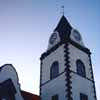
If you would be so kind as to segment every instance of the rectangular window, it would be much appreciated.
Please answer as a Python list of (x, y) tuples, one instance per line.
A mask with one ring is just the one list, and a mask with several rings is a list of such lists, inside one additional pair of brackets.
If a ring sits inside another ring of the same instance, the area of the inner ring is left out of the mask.
[(58, 95), (54, 95), (53, 97), (52, 95), (52, 100), (58, 100)]
[(80, 100), (88, 100), (88, 96), (84, 94), (80, 93)]

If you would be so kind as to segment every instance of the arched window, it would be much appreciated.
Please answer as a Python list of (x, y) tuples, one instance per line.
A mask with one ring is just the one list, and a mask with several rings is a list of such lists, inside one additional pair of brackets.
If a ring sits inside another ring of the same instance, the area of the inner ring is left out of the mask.
[(57, 61), (53, 62), (53, 63), (50, 70), (50, 79), (52, 79), (58, 76), (59, 72), (59, 63)]
[(77, 69), (77, 73), (82, 76), (85, 77), (86, 77), (85, 67), (82, 61), (81, 60), (77, 60), (76, 63)]

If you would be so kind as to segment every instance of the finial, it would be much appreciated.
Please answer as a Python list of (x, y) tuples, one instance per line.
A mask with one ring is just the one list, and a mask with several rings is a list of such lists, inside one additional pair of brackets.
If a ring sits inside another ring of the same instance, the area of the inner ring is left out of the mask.
[(62, 13), (64, 17), (64, 5), (62, 5), (61, 7), (62, 9)]

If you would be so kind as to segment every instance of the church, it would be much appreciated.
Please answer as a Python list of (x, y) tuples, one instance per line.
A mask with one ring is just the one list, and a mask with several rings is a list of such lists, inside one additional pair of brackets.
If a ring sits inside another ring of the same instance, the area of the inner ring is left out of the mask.
[(41, 60), (41, 64), (40, 83), (40, 94), (41, 100), (97, 100), (96, 95), (95, 85), (93, 73), (91, 58), (91, 53), (89, 49), (87, 48), (83, 42), (82, 37), (78, 30), (74, 29), (70, 24), (64, 15), (63, 15), (60, 20), (57, 26), (54, 30), (49, 40), (47, 51), (46, 51), (42, 54), (40, 60)]
[(82, 37), (79, 31), (73, 28), (64, 15), (63, 15), (60, 20), (57, 26), (54, 30), (50, 37), (47, 50), (41, 55), (40, 60), (41, 61), (40, 66), (40, 96), (35, 95), (27, 92), (25, 91), (21, 91), (18, 77), (17, 73), (13, 66), (10, 64), (6, 64), (1, 67), (0, 68), (0, 100), (97, 100), (96, 96), (95, 83), (93, 73), (91, 58), (91, 54), (90, 50), (86, 47), (82, 39)]

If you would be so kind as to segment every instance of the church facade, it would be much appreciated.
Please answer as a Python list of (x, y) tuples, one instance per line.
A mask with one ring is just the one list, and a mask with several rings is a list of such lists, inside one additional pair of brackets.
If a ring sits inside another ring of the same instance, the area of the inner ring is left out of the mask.
[(74, 29), (67, 20), (65, 16), (62, 16), (57, 26), (54, 30), (54, 31), (51, 35), (51, 37), (50, 37), (47, 51), (46, 51), (42, 54), (40, 59), (41, 61), (40, 81), (40, 94), (41, 100), (97, 100), (96, 97), (95, 84), (93, 74), (91, 59), (91, 53), (89, 49), (84, 45), (81, 35), (78, 30)]

